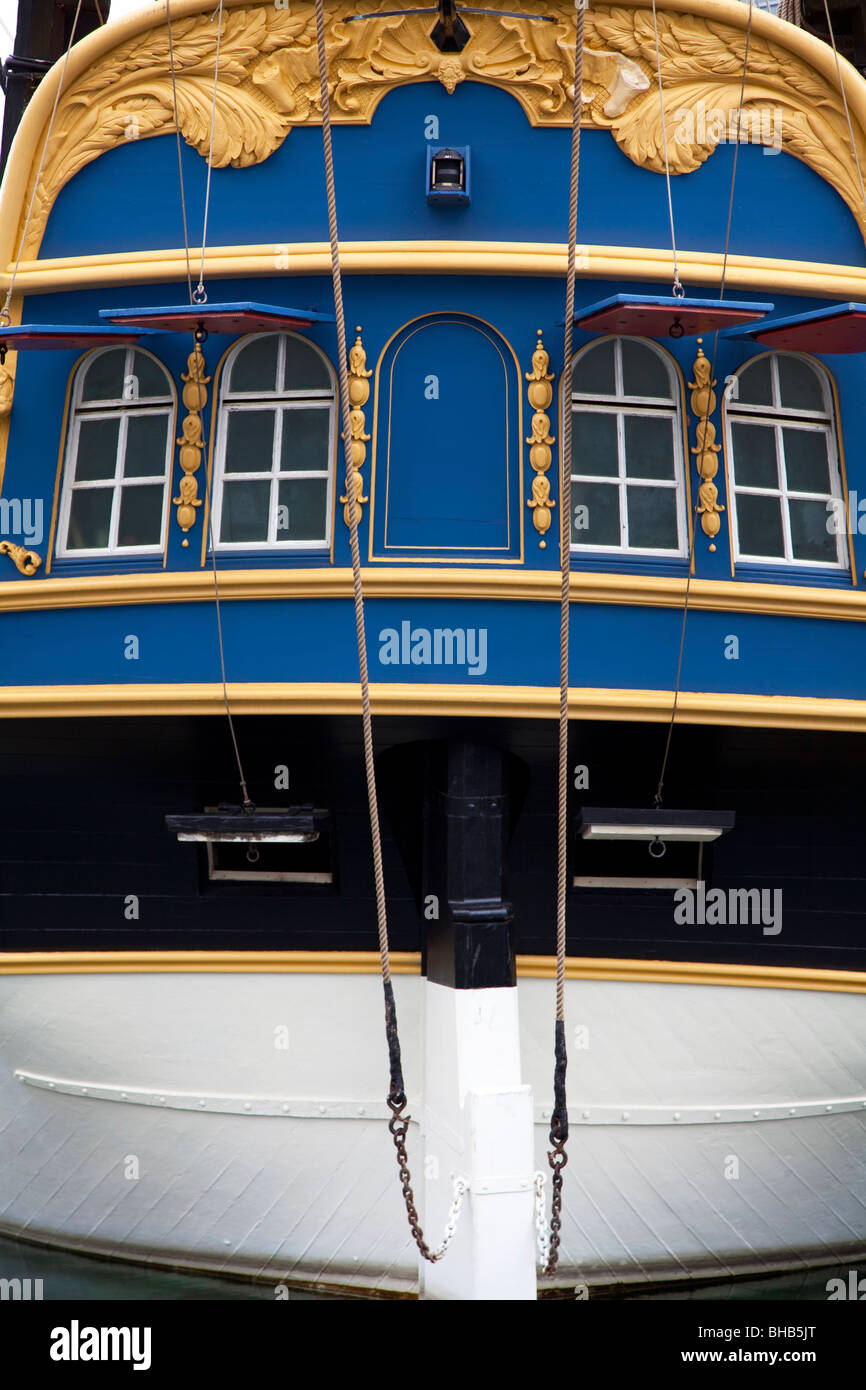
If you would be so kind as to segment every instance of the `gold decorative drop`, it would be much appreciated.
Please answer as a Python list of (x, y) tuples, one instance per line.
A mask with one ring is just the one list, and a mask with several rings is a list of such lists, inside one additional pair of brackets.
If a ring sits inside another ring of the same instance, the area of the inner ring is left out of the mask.
[(720, 529), (720, 514), (725, 508), (717, 502), (718, 490), (713, 480), (718, 472), (721, 445), (715, 442), (715, 426), (708, 418), (716, 409), (715, 378), (711, 379), (711, 366), (701, 347), (702, 339), (698, 338), (698, 354), (693, 365), (694, 380), (689, 382), (691, 407), (696, 417), (696, 444), (690, 450), (695, 456), (700, 479), (698, 512), (704, 533), (711, 538), (710, 551), (716, 551), (714, 540)]
[[(188, 356), (188, 371), (182, 374), (183, 387), (182, 398), (184, 406), (188, 412), (182, 423), (182, 436), (177, 439), (179, 449), (179, 460), (183, 475), (179, 487), (180, 495), (172, 499), (177, 508), (177, 521), (182, 531), (187, 534), (195, 522), (196, 510), (203, 504), (198, 497), (198, 485), (195, 475), (201, 463), (203, 448), (201, 413), (206, 405), (208, 397), (206, 385), (212, 379), (205, 374), (206, 364), (200, 347), (197, 342), (194, 349)], [(189, 543), (185, 533), (182, 546), (187, 547)]]
[(361, 327), (357, 326), (357, 338), (348, 355), (349, 367), (348, 380), (350, 441), (351, 445), (352, 477), (350, 485), (347, 477), (347, 492), (340, 496), (340, 502), (344, 504), (343, 514), (346, 527), (351, 526), (351, 521), (348, 489), (351, 484), (354, 489), (356, 508), (356, 519), (359, 525), (364, 511), (362, 505), (370, 499), (363, 493), (364, 483), (361, 470), (366, 458), (366, 445), (372, 436), (365, 432), (365, 416), (363, 408), (369, 397), (370, 392), (369, 379), (373, 372), (366, 369), (366, 355), (361, 338)]
[(7, 541), (0, 541), (0, 554), (7, 555), (15, 565), (19, 572), (28, 577), (32, 577), (42, 563), (41, 557), (36, 553), (18, 544)]
[(532, 483), (532, 497), (526, 502), (533, 514), (533, 523), (540, 536), (539, 548), (546, 548), (545, 536), (551, 525), (551, 510), (557, 504), (550, 497), (550, 484), (546, 475), (552, 460), (551, 446), (556, 440), (550, 432), (550, 420), (547, 412), (552, 400), (554, 374), (548, 372), (549, 356), (542, 343), (542, 329), (538, 329), (538, 340), (532, 359), (532, 371), (526, 374), (528, 400), (534, 411), (531, 423), (532, 434), (525, 440), (530, 446), (530, 463), (536, 475)]
[(0, 419), (9, 416), (12, 409), (14, 386), (14, 378), (5, 366), (0, 365)]

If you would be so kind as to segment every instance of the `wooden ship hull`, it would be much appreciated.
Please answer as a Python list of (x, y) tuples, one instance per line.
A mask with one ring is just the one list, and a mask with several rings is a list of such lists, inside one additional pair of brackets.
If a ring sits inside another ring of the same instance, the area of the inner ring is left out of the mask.
[[(40, 82), (13, 141), (0, 204), (0, 262), (9, 322), (0, 324), (0, 775), (0, 1233), (102, 1256), (377, 1296), (521, 1300), (549, 1292), (582, 1297), (854, 1262), (866, 1252), (866, 983), (862, 859), (866, 705), (862, 416), (866, 218), (850, 139), (866, 158), (866, 83), (821, 40), (734, 0), (658, 5), (661, 82), (646, 4), (586, 11), (582, 82), (574, 82), (575, 8), (566, 3), (463, 15), (390, 15), (339, 0), (325, 6), (326, 96), (317, 64), (315, 5), (235, 4), (177, 3), (111, 22), (83, 39)], [(442, 1261), (418, 1260), (395, 1165), (377, 899), (359, 680), (355, 579), (363, 592), (378, 817), (415, 1202), (431, 1249), (453, 1225)], [(558, 901), (565, 901), (564, 1014), (569, 1129), (558, 1267), (536, 1243), (537, 1202), (550, 1211)], [(557, 886), (561, 539), (570, 554), (565, 882)], [(573, 91), (583, 98), (574, 325), (563, 341)], [(330, 104), (347, 332), (344, 379), (321, 146), (323, 101)], [(270, 837), (222, 831), (272, 816)], [(570, 421), (573, 465), (564, 476), (559, 453)], [(746, 64), (742, 92), (718, 60)]]

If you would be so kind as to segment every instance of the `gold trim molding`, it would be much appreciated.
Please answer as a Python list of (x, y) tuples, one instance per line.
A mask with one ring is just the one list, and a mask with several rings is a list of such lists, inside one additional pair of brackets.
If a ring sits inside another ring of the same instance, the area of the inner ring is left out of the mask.
[[(629, 6), (595, 6), (586, 13), (583, 103), (584, 125), (609, 130), (622, 151), (639, 166), (661, 172), (666, 124), (672, 173), (690, 173), (711, 156), (738, 108), (749, 13), (734, 0), (664, 0), (657, 6), (664, 117), (655, 70), (655, 41), (647, 0), (637, 0)], [(535, 126), (570, 125), (575, 12), (572, 0), (550, 0), (551, 25), (498, 13), (471, 16), (471, 40), (460, 54), (441, 54), (430, 41), (428, 16), (375, 14), (347, 23), (358, 7), (349, 0), (327, 0), (326, 33), (334, 118), (339, 123), (368, 123), (386, 92), (410, 82), (438, 80), (448, 93), (466, 79), (490, 83), (511, 92)], [(278, 148), (294, 126), (320, 122), (313, 4), (226, 4), (220, 30), (209, 0), (176, 3), (172, 27), (181, 134), (206, 158), (218, 42), (220, 53), (212, 163), (217, 167), (242, 167), (261, 162)], [(71, 177), (102, 153), (128, 141), (174, 131), (167, 28), (162, 8), (96, 31), (72, 51), (23, 252), (35, 257), (55, 198)], [(743, 112), (759, 141), (776, 144), (808, 164), (844, 198), (864, 234), (866, 221), (831, 50), (808, 34), (758, 11), (751, 18), (749, 72), (743, 93)], [(5, 227), (0, 265), (13, 260), (61, 73), (57, 63), (31, 102), (13, 151), (0, 221)], [(844, 83), (861, 165), (866, 164), (866, 82), (843, 60)]]
[[(158, 603), (213, 602), (213, 578), (206, 570), (188, 573), (162, 572), (66, 578), (52, 576), (31, 587), (16, 581), (0, 582), (0, 612), (27, 611)], [(549, 602), (560, 600), (559, 571), (468, 568), (364, 568), (361, 573), (366, 598), (492, 599)], [(842, 621), (866, 621), (866, 591), (692, 577), (688, 605), (695, 610)], [(353, 593), (351, 572), (348, 568), (227, 570), (220, 574), (220, 597), (228, 600), (349, 599)], [(573, 572), (571, 578), (572, 602), (682, 608), (686, 578)]]
[(551, 445), (556, 441), (550, 432), (550, 420), (547, 412), (553, 398), (553, 383), (555, 374), (548, 372), (549, 356), (543, 345), (541, 328), (537, 332), (538, 339), (532, 358), (532, 372), (525, 373), (529, 403), (535, 412), (531, 421), (531, 435), (524, 441), (530, 445), (529, 460), (535, 474), (532, 484), (532, 496), (526, 503), (532, 511), (533, 524), (540, 537), (539, 548), (546, 548), (545, 536), (551, 525), (552, 508), (557, 504), (550, 498), (550, 484), (546, 475), (552, 460)]
[[(363, 492), (364, 484), (361, 469), (366, 459), (366, 446), (371, 437), (366, 431), (365, 406), (370, 394), (369, 380), (373, 374), (372, 369), (366, 369), (366, 354), (362, 344), (360, 324), (356, 329), (357, 335), (356, 341), (349, 353), (348, 373), (349, 421), (353, 474), (351, 479), (355, 495), (356, 519), (359, 526), (363, 515), (363, 504), (370, 500)], [(343, 512), (346, 528), (351, 526), (349, 496), (348, 491), (339, 498), (344, 507)]]
[[(379, 975), (381, 966), (378, 951), (293, 951), (271, 952), (233, 951), (63, 951), (59, 952), (5, 952), (0, 955), (0, 975), (130, 974), (206, 974), (229, 973)], [(846, 970), (624, 959), (567, 957), (565, 964), (565, 979), (574, 980), (789, 989), (825, 992), (866, 993), (866, 973)], [(557, 962), (553, 956), (517, 955), (517, 977), (527, 979), (554, 979)], [(392, 974), (421, 975), (421, 955), (416, 952), (391, 952)]]
[[(165, 684), (12, 686), (0, 687), (0, 718), (106, 717), (225, 714), (223, 685), (215, 683)], [(685, 691), (678, 695), (677, 716), (680, 724), (819, 730), (854, 733), (866, 733), (866, 700)], [(557, 687), (407, 683), (372, 683), (370, 691), (373, 714), (399, 716), (499, 717), (553, 719), (559, 712), (559, 692)], [(358, 715), (362, 709), (358, 684), (329, 682), (267, 683), (229, 682), (227, 694), (235, 715)], [(673, 691), (574, 687), (569, 690), (570, 716), (573, 720), (651, 723), (669, 723), (673, 699)]]

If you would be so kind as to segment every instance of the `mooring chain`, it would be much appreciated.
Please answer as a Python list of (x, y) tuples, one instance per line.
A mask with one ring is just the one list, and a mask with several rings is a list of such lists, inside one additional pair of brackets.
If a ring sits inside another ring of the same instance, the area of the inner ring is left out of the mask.
[(436, 1263), (444, 1257), (455, 1235), (464, 1199), (469, 1187), (467, 1180), (458, 1176), (453, 1179), (453, 1198), (446, 1223), (443, 1239), (438, 1248), (432, 1251), (427, 1244), (420, 1223), (414, 1199), (405, 1141), (409, 1120), (402, 1112), (406, 1104), (405, 1094), (393, 1098), (389, 1097), (388, 1104), (393, 1113), (389, 1125), (397, 1153), (399, 1175), (411, 1233), (418, 1249), (423, 1258), (430, 1263)]

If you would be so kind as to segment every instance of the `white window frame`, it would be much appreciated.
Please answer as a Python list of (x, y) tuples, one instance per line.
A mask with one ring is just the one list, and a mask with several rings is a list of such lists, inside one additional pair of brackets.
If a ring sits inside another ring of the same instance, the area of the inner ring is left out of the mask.
[[(840, 502), (845, 513), (837, 435), (835, 406), (829, 378), (822, 366), (802, 353), (774, 351), (750, 358), (735, 374), (737, 378), (763, 357), (769, 358), (773, 401), (772, 405), (741, 403), (733, 397), (724, 399), (725, 443), (727, 453), (733, 558), (735, 562), (813, 569), (824, 572), (850, 569), (846, 534), (838, 530), (836, 534), (837, 561), (810, 560), (793, 557), (789, 501), (794, 500)], [(823, 434), (827, 442), (828, 470), (831, 491), (817, 493), (787, 488), (782, 431), (785, 427)], [(784, 556), (762, 555), (744, 551), (740, 548), (737, 500), (738, 494), (771, 497), (781, 501)], [(736, 478), (736, 452), (733, 440), (733, 424), (748, 424), (750, 420), (761, 423), (756, 427), (773, 430), (776, 456), (777, 484), (775, 488), (738, 484)], [(810, 369), (820, 384), (824, 403), (823, 411), (804, 410), (781, 405), (778, 363), (781, 357), (794, 358)], [(840, 514), (838, 509), (828, 508), (827, 517)]]
[[(126, 556), (160, 555), (164, 550), (170, 496), (176, 413), (176, 395), (173, 383), (165, 366), (154, 354), (137, 345), (120, 347), (116, 344), (97, 349), (86, 356), (75, 370), (65, 454), (56, 553), (57, 558), (82, 559), (115, 555)], [(121, 547), (117, 540), (123, 489), (139, 486), (154, 486), (160, 479), (159, 472), (147, 477), (125, 479), (123, 475), (129, 417), (150, 415), (166, 416), (169, 420), (163, 476), (163, 498), (159, 541), (151, 545)], [(146, 404), (135, 404), (138, 397), (83, 401), (82, 394), (86, 377), (97, 358), (111, 352), (125, 351), (123, 375), (125, 384), (133, 374), (134, 352), (142, 353), (150, 359), (162, 373), (168, 388), (166, 396), (144, 398)], [(119, 419), (118, 441), (114, 478), (75, 482), (74, 476), (82, 420)], [(104, 547), (71, 548), (67, 542), (73, 494), (79, 491), (109, 488), (113, 490), (108, 546)]]
[[(618, 545), (595, 544), (571, 540), (571, 553), (662, 557), (666, 559), (685, 559), (689, 555), (688, 523), (686, 507), (686, 480), (682, 433), (682, 411), (679, 384), (673, 363), (651, 340), (625, 335), (611, 338), (595, 339), (573, 356), (571, 406), (575, 413), (583, 406), (587, 413), (615, 415), (617, 422), (618, 472), (607, 475), (572, 473), (572, 483), (602, 484), (618, 488), (620, 540)], [(628, 491), (630, 487), (666, 488), (676, 492), (677, 548), (640, 547), (628, 545)], [(655, 417), (671, 420), (674, 473), (673, 479), (654, 479), (631, 477), (626, 472), (625, 418)], [(630, 340), (652, 352), (660, 361), (666, 373), (671, 395), (667, 398), (632, 396), (623, 393), (622, 343)], [(601, 342), (613, 342), (616, 396), (578, 392), (573, 389), (574, 373), (583, 357), (600, 346)]]
[[(276, 550), (311, 552), (320, 553), (329, 549), (333, 524), (337, 390), (334, 371), (325, 354), (308, 339), (301, 335), (284, 332), (261, 335), (278, 338), (277, 383), (284, 379), (287, 338), (296, 338), (321, 359), (331, 382), (331, 389), (274, 390), (235, 392), (230, 389), (231, 375), (236, 358), (253, 341), (250, 334), (240, 340), (231, 351), (224, 365), (220, 394), (213, 495), (214, 547), (218, 553)], [(310, 540), (276, 540), (280, 481), (327, 478), (324, 537)], [(257, 411), (272, 409), (276, 415), (270, 471), (226, 472), (225, 463), (229, 414), (242, 411)], [(269, 479), (271, 488), (267, 539), (262, 541), (244, 541), (230, 542), (221, 540), (223, 495), (225, 483), (248, 481), (262, 482)], [(293, 409), (326, 409), (329, 413), (327, 469), (279, 471), (285, 418)]]

